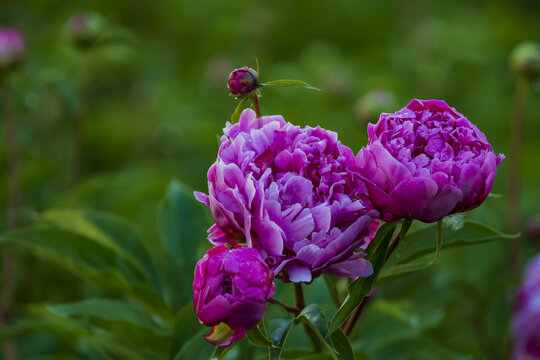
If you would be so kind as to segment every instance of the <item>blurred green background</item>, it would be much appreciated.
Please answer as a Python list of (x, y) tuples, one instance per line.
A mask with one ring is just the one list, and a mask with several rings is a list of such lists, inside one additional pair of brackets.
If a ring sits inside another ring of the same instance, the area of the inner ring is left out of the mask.
[[(358, 101), (365, 94), (378, 88), (393, 94), (395, 102), (380, 108), (393, 113), (413, 99), (443, 99), (475, 123), (486, 135), (496, 152), (507, 154), (491, 191), (504, 196), (490, 200), (467, 216), (506, 232), (505, 194), (508, 174), (509, 138), (517, 76), (508, 67), (508, 53), (524, 40), (540, 41), (540, 3), (536, 1), (369, 1), (339, 0), (323, 2), (282, 0), (239, 2), (201, 1), (105, 1), (3, 0), (0, 13), (0, 26), (19, 25), (27, 41), (28, 51), (24, 64), (8, 78), (9, 100), (14, 106), (22, 151), (23, 224), (31, 224), (41, 212), (52, 207), (106, 210), (134, 221), (147, 240), (151, 253), (152, 239), (158, 237), (155, 210), (170, 180), (177, 179), (191, 189), (206, 191), (206, 171), (217, 155), (218, 137), (238, 102), (227, 94), (226, 79), (232, 69), (246, 65), (254, 67), (259, 59), (261, 81), (287, 78), (302, 79), (324, 91), (316, 92), (303, 89), (263, 89), (262, 114), (282, 114), (291, 123), (324, 127), (338, 132), (342, 142), (357, 152), (367, 141), (366, 120)], [(510, 275), (507, 243), (500, 242), (447, 251), (436, 268), (384, 285), (355, 332), (355, 348), (368, 359), (504, 359), (509, 351), (509, 295), (514, 286)], [(540, 80), (533, 81), (526, 105), (523, 169), (521, 179), (521, 216), (526, 259), (540, 250), (540, 243), (527, 235), (527, 222), (540, 211)], [(19, 313), (25, 304), (73, 301), (100, 292), (26, 254), (21, 252), (16, 300)], [(77, 48), (66, 32), (66, 23), (74, 13), (92, 10), (104, 17), (109, 40), (87, 50)], [(70, 346), (41, 334), (19, 340), (20, 351), (30, 359), (59, 350), (67, 352)], [(4, 135), (0, 139), (0, 204), (7, 204), (6, 145)], [(328, 311), (335, 311), (328, 297), (318, 295), (325, 285), (319, 280), (307, 290), (308, 302), (326, 302)], [(71, 155), (79, 134), (80, 157), (75, 166)], [(1, 224), (5, 224), (6, 206), (0, 206)], [(237, 349), (229, 357), (247, 358)], [(202, 237), (198, 257), (207, 245)]]

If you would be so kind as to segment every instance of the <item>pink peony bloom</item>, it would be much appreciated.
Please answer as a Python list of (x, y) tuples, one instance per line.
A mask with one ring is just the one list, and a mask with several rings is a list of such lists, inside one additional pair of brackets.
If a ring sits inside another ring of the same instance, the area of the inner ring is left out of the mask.
[(376, 125), (368, 124), (369, 142), (357, 155), (357, 169), (363, 176), (368, 192), (369, 201), (381, 212), (384, 220), (389, 221), (404, 218), (417, 219), (426, 222), (434, 222), (450, 214), (470, 210), (480, 205), (488, 195), (495, 177), (497, 167), (504, 158), (503, 155), (496, 156), (483, 133), (473, 124), (462, 115), (442, 101), (434, 100), (413, 100), (408, 106), (392, 114), (383, 113)]
[(203, 258), (196, 264), (193, 291), (194, 295), (193, 299), (195, 311), (203, 324), (214, 327), (211, 333), (204, 337), (210, 342), (221, 347), (225, 347), (242, 338), (248, 330), (257, 325), (264, 315), (267, 300), (273, 296), (275, 288), (273, 281), (273, 274), (255, 249), (244, 247), (229, 249), (222, 244), (207, 251)]
[(288, 123), (280, 116), (269, 116), (258, 118), (250, 109), (243, 111), (238, 124), (227, 124), (216, 161), (208, 171), (209, 195), (195, 193), (198, 199), (209, 206), (216, 224), (210, 228), (210, 240), (214, 243), (230, 243), (234, 246), (241, 242), (258, 250), (277, 275), (284, 281), (301, 282), (310, 282), (322, 273), (351, 277), (368, 276), (372, 273), (371, 264), (363, 258), (365, 253), (354, 251), (369, 242), (370, 224), (378, 217), (378, 212), (366, 207), (360, 199), (360, 191), (364, 188), (360, 176), (351, 170), (350, 165), (356, 161), (353, 152), (338, 141), (336, 133), (320, 128), (301, 128)]

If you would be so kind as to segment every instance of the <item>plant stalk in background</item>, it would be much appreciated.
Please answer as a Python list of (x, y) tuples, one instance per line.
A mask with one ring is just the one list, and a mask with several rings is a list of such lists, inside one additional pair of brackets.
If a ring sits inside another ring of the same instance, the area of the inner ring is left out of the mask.
[[(14, 230), (19, 224), (19, 214), (22, 198), (20, 180), (20, 150), (17, 135), (17, 126), (13, 107), (10, 101), (8, 89), (6, 85), (3, 90), (3, 97), (6, 141), (7, 149), (8, 193), (7, 220), (7, 230)], [(15, 292), (15, 284), (17, 269), (17, 263), (15, 255), (10, 247), (4, 247), (3, 256), (2, 283), (2, 288), (0, 314), (2, 326), (9, 327), (11, 322), (11, 315), (13, 311)], [(12, 340), (6, 340), (3, 344), (3, 351), (5, 359), (10, 360), (18, 359), (15, 344)]]

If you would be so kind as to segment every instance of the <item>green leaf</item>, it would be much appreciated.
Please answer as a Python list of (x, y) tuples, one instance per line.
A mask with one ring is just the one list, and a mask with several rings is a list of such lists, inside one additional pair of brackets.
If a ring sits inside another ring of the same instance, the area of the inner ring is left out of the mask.
[[(462, 227), (456, 230), (446, 229), (441, 249), (445, 249), (472, 245), (500, 240), (506, 240), (513, 239), (519, 236), (518, 234), (514, 235), (506, 234), (482, 224), (472, 221), (465, 221)], [(402, 242), (398, 255), (398, 264), (406, 263), (418, 258), (436, 251), (436, 232), (437, 224), (433, 223), (414, 231), (408, 232)]]
[(298, 316), (297, 319), (306, 321), (316, 329), (323, 338), (327, 335), (329, 323), (323, 310), (319, 305), (315, 304), (310, 304), (303, 309)]
[(166, 285), (164, 289), (165, 300), (175, 309), (179, 309), (191, 300), (194, 269), (197, 258), (197, 251), (200, 245), (206, 243), (207, 230), (210, 224), (208, 220), (208, 212), (204, 205), (198, 202), (191, 191), (187, 191), (180, 182), (174, 181), (168, 186), (164, 198), (159, 205), (157, 214), (159, 231), (165, 250), (163, 254)]
[(228, 352), (238, 343), (236, 342), (225, 348), (217, 347), (215, 347), (215, 349), (213, 353), (210, 357), (210, 360), (219, 360), (223, 359)]
[(288, 349), (283, 351), (281, 355), (281, 358), (286, 359), (294, 359), (303, 358), (307, 356), (313, 355), (315, 353), (311, 350), (310, 350), (299, 348), (295, 348), (297, 349)]
[(337, 352), (338, 358), (341, 360), (354, 360), (356, 359), (353, 351), (352, 346), (347, 335), (339, 328), (331, 334), (330, 339), (333, 345)]
[(380, 273), (376, 282), (377, 286), (386, 282), (392, 280), (420, 271), (429, 267), (433, 265), (434, 261), (427, 262), (420, 262), (400, 264), (395, 265), (384, 268)]
[(315, 87), (303, 81), (298, 80), (286, 79), (282, 79), (280, 80), (276, 80), (270, 81), (266, 83), (261, 84), (261, 86), (270, 87), (300, 87), (313, 90), (320, 91), (322, 90), (320, 89)]
[(244, 104), (247, 99), (248, 98), (242, 98), (236, 107), (232, 115), (231, 116), (231, 121), (233, 124), (238, 122), (243, 109)]
[(258, 325), (253, 328), (247, 332), (247, 336), (248, 340), (252, 345), (262, 347), (268, 347), (272, 346), (272, 342), (265, 336), (261, 330), (260, 325)]
[(385, 262), (385, 257), (388, 246), (397, 223), (386, 223), (381, 226), (372, 240), (366, 251), (366, 259), (372, 263), (374, 273), (368, 277), (359, 277), (348, 286), (348, 295), (343, 303), (334, 316), (331, 322), (329, 332), (331, 335), (343, 323), (358, 305), (362, 302), (363, 298), (371, 293), (374, 284), (380, 271)]
[(333, 359), (337, 359), (336, 351), (325, 339), (327, 335), (328, 331), (329, 324), (325, 314), (323, 310), (319, 305), (315, 304), (310, 304), (303, 309), (297, 317), (295, 321), (301, 321), (310, 327), (315, 333), (319, 338)]
[(263, 319), (265, 327), (267, 332), (268, 338), (272, 343), (272, 347), (269, 348), (270, 360), (274, 360), (279, 359), (286, 339), (291, 326), (294, 320), (292, 316), (280, 307), (276, 305), (269, 304), (267, 307), (266, 313)]

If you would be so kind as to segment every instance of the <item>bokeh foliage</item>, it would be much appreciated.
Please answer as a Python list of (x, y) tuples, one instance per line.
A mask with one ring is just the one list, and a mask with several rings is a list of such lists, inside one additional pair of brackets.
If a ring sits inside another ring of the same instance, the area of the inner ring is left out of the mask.
[[(342, 142), (357, 151), (367, 140), (365, 124), (356, 120), (354, 106), (360, 95), (377, 88), (393, 92), (401, 108), (412, 98), (443, 98), (481, 128), (497, 152), (507, 153), (515, 78), (508, 66), (508, 54), (517, 43), (526, 40), (540, 41), (540, 4), (535, 1), (342, 1), (324, 2), (275, 0), (271, 2), (165, 1), (156, 2), (27, 0), (2, 2), (0, 25), (18, 24), (27, 39), (29, 51), (25, 63), (8, 80), (9, 98), (17, 117), (22, 153), (23, 208), (20, 215), (26, 228), (8, 237), (20, 239), (16, 313), (19, 349), (23, 359), (72, 358), (111, 358), (95, 349), (110, 349), (117, 358), (152, 359), (156, 354), (178, 359), (209, 356), (213, 350), (204, 341), (189, 303), (193, 265), (208, 245), (203, 236), (210, 222), (208, 212), (189, 198), (192, 189), (206, 189), (206, 171), (216, 157), (217, 139), (236, 104), (225, 88), (226, 77), (233, 68), (260, 62), (262, 81), (296, 77), (324, 90), (320, 93), (297, 89), (265, 89), (261, 101), (263, 114), (280, 113), (296, 125), (319, 125), (338, 132)], [(516, 282), (509, 273), (508, 242), (503, 241), (445, 250), (438, 264), (404, 278), (381, 284), (353, 334), (353, 349), (358, 359), (464, 359), (505, 358), (510, 348), (508, 326), (510, 310), (509, 297)], [(536, 139), (540, 129), (540, 81), (535, 81), (528, 99), (521, 185), (523, 229), (529, 217), (540, 212), (540, 146)], [(84, 52), (75, 48), (64, 30), (68, 19), (75, 11), (94, 9), (108, 21), (108, 31), (115, 40)], [(507, 168), (503, 162), (492, 192), (503, 194), (503, 199), (489, 198), (483, 206), (467, 215), (467, 221), (478, 221), (505, 231), (505, 192)], [(78, 184), (70, 186), (70, 151), (76, 119), (83, 119)], [(321, 278), (305, 290), (308, 303), (320, 303), (329, 319), (336, 310)], [(291, 327), (282, 357), (309, 356), (298, 348), (310, 348), (298, 325)], [(245, 339), (227, 355), (231, 360), (264, 357), (263, 348), (253, 350)], [(0, 138), (0, 189), (7, 189), (5, 136)], [(292, 291), (280, 283), (277, 290), (282, 301), (292, 303)], [(539, 251), (539, 244), (526, 242), (526, 255)], [(409, 251), (405, 246), (396, 253), (396, 262)], [(1, 224), (5, 224), (6, 207), (0, 206)], [(0, 204), (7, 203), (7, 191), (1, 190)], [(345, 294), (346, 283), (338, 281), (338, 288)], [(140, 349), (131, 349), (132, 338), (140, 344)], [(47, 248), (47, 240), (59, 245)]]

